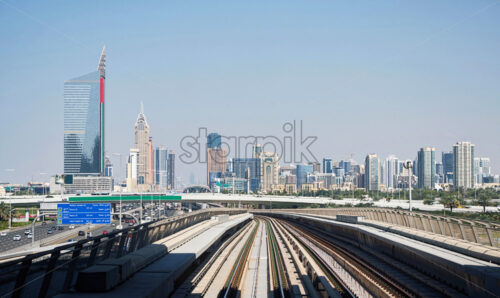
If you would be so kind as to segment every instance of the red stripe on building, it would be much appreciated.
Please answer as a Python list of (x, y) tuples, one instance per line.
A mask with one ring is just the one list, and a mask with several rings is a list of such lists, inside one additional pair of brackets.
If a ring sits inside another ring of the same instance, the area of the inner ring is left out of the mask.
[(100, 79), (100, 103), (103, 103), (104, 101), (104, 79), (102, 76)]

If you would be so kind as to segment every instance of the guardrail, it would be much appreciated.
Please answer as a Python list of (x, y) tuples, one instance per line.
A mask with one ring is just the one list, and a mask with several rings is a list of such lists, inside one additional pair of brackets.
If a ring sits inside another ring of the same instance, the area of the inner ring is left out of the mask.
[(196, 211), (180, 216), (146, 223), (86, 239), (81, 240), (77, 242), (59, 246), (50, 250), (31, 254), (17, 259), (0, 263), (0, 297), (8, 297), (34, 296), (43, 297), (52, 296), (70, 291), (76, 282), (76, 273), (87, 268), (100, 261), (110, 258), (118, 258), (141, 248), (189, 226), (208, 219), (212, 216), (220, 214), (237, 214), (247, 212), (241, 209), (214, 208)]
[(335, 216), (339, 214), (348, 215), (363, 216), (369, 220), (393, 224), (433, 233), (467, 241), (495, 247), (500, 247), (500, 224), (491, 222), (464, 219), (455, 217), (435, 215), (417, 212), (410, 212), (405, 210), (378, 208), (357, 208), (325, 208), (303, 209), (281, 209), (271, 210), (271, 212), (289, 212), (328, 216)]

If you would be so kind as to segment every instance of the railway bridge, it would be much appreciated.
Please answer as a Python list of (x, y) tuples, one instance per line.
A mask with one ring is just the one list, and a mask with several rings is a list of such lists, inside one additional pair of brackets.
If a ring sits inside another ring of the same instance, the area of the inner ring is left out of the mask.
[(42, 251), (3, 257), (0, 264), (0, 294), (4, 296), (23, 297), (36, 295), (43, 297), (306, 297), (498, 297), (500, 293), (500, 230), (497, 224), (477, 221), (467, 221), (412, 212), (373, 208), (363, 208), (255, 210), (220, 208), (210, 208), (167, 219), (151, 222)]

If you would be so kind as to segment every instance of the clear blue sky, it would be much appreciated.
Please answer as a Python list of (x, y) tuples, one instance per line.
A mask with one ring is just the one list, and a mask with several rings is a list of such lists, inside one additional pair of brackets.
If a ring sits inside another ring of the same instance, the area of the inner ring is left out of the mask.
[[(317, 157), (347, 158), (351, 153), (361, 162), (367, 153), (373, 152), (384, 158), (392, 153), (401, 158), (413, 158), (421, 146), (435, 146), (438, 152), (449, 149), (458, 140), (469, 140), (476, 144), (476, 156), (490, 156), (494, 173), (500, 173), (500, 2), (491, 0), (471, 1), (275, 1), (27, 1), (0, 0), (0, 101), (2, 136), (0, 147), (0, 180), (22, 183), (40, 178), (40, 172), (57, 173), (62, 172), (63, 134), (63, 81), (95, 70), (102, 46), (107, 45), (107, 151), (126, 154), (133, 145), (133, 128), (142, 100), (156, 145), (162, 144), (176, 150), (182, 136), (195, 134), (200, 125), (226, 135), (272, 135), (281, 133), (281, 126), (285, 121), (304, 120), (306, 134), (319, 136), (312, 148)], [(193, 171), (204, 182), (204, 166), (178, 164), (178, 173), (186, 183)], [(117, 171), (119, 161), (113, 158)]]

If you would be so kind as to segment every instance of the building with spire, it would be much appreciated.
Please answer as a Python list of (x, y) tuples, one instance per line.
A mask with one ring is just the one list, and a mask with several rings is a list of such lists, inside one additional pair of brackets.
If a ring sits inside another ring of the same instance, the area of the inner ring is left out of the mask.
[[(137, 185), (145, 185), (150, 184), (151, 186), (152, 177), (150, 177), (150, 167), (151, 161), (150, 157), (151, 149), (152, 145), (150, 139), (150, 128), (147, 122), (146, 117), (144, 113), (143, 105), (141, 102), (141, 109), (136, 121), (135, 126), (135, 139), (134, 148), (138, 150), (138, 172)], [(138, 186), (141, 190), (145, 190), (148, 188), (143, 186)]]
[(106, 49), (104, 46), (98, 64), (97, 70), (81, 76), (69, 80), (64, 83), (64, 174), (89, 175), (93, 175), (104, 176), (105, 160), (104, 154), (105, 150), (104, 138), (105, 124), (104, 118), (105, 82), (105, 71)]

